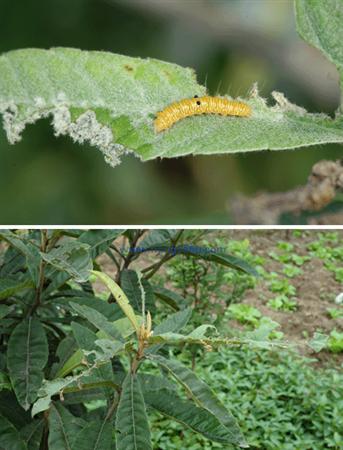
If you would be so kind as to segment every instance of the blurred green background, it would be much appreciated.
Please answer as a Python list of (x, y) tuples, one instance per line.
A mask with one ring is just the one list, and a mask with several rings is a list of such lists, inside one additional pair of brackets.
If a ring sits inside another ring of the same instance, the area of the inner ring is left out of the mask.
[[(316, 50), (306, 45), (296, 33), (292, 0), (42, 0), (12, 1), (0, 0), (0, 51), (31, 47), (68, 46), (91, 50), (104, 50), (133, 56), (152, 57), (195, 68), (200, 83), (206, 83), (211, 94), (246, 95), (254, 81), (258, 81), (262, 95), (269, 98), (272, 90), (281, 90), (292, 101), (314, 112), (334, 113), (339, 101), (338, 77), (335, 68)], [(93, 148), (72, 143), (69, 138), (55, 138), (47, 119), (27, 128), (20, 143), (14, 146), (8, 145), (2, 127), (0, 131), (0, 224), (225, 224), (231, 221), (226, 207), (232, 195), (239, 192), (249, 195), (261, 190), (285, 191), (305, 182), (313, 164), (321, 159), (339, 158), (343, 147), (332, 145), (306, 148), (294, 151), (249, 153), (237, 155), (189, 157), (143, 163), (133, 156), (125, 157), (122, 164), (114, 169), (105, 163), (100, 152)]]

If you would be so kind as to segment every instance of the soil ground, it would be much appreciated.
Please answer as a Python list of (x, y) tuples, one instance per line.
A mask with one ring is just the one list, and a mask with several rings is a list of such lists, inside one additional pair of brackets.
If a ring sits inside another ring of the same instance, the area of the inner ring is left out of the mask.
[[(337, 295), (343, 291), (343, 286), (335, 280), (334, 274), (325, 267), (322, 259), (313, 257), (301, 267), (303, 273), (290, 279), (292, 285), (296, 286), (298, 309), (293, 312), (276, 311), (266, 305), (264, 300), (273, 297), (265, 282), (259, 282), (256, 287), (245, 292), (242, 302), (254, 306), (260, 310), (262, 314), (281, 324), (280, 330), (285, 334), (284, 339), (296, 344), (300, 352), (308, 356), (314, 357), (322, 364), (338, 364), (343, 363), (343, 354), (336, 354), (326, 351), (314, 354), (308, 346), (304, 345), (304, 335), (312, 337), (314, 332), (319, 331), (329, 334), (333, 328), (343, 332), (343, 319), (333, 319), (328, 316), (327, 309), (331, 307), (339, 307), (333, 302)], [(233, 239), (249, 239), (251, 252), (265, 258), (264, 268), (269, 272), (281, 273), (283, 264), (275, 260), (268, 255), (271, 251), (275, 251), (280, 241), (286, 241), (295, 245), (296, 254), (303, 256), (308, 255), (307, 245), (316, 240), (319, 232), (315, 230), (307, 230), (298, 238), (294, 237), (291, 230), (237, 230), (233, 231), (229, 230), (229, 236)], [(343, 230), (335, 231), (340, 235), (341, 245), (343, 245)], [(222, 236), (228, 232), (219, 232)]]

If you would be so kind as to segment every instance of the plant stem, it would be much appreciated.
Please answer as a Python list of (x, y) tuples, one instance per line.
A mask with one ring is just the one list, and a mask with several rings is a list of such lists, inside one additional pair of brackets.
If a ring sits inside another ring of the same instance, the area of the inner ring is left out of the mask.
[(120, 265), (116, 258), (110, 250), (107, 250), (106, 253), (114, 263), (118, 271), (119, 269), (120, 271)]
[[(117, 272), (116, 278), (115, 280), (120, 286), (120, 282), (121, 272), (124, 270), (128, 268), (132, 261), (138, 257), (138, 255), (134, 252), (132, 251), (126, 256), (121, 253), (120, 253), (123, 259), (123, 263), (121, 267)], [(138, 241), (143, 234), (144, 234), (145, 230), (137, 230), (137, 232), (134, 237), (130, 243), (130, 246), (131, 250), (135, 247)]]
[(139, 340), (138, 349), (134, 359), (133, 360), (131, 364), (131, 370), (132, 374), (135, 374), (136, 373), (139, 366), (141, 360), (144, 356), (145, 342), (144, 340), (140, 335)]
[(146, 274), (144, 278), (147, 279), (151, 278), (159, 269), (163, 264), (175, 256), (175, 255), (170, 254), (166, 253), (158, 262), (142, 270), (142, 273), (148, 272), (147, 275)]
[(125, 256), (113, 243), (111, 246), (110, 244), (110, 249), (114, 250), (123, 260), (125, 257)]
[[(131, 251), (124, 259), (125, 259), (124, 262), (123, 269), (127, 268), (133, 260), (137, 258), (138, 256), (136, 253)], [(144, 234), (145, 230), (137, 230), (137, 232), (135, 236), (131, 242), (130, 243), (131, 250), (135, 248), (138, 241), (143, 234)]]
[(117, 408), (120, 398), (120, 397), (118, 394), (114, 399), (110, 407), (109, 408), (105, 418), (105, 422), (106, 422), (111, 419), (112, 416)]

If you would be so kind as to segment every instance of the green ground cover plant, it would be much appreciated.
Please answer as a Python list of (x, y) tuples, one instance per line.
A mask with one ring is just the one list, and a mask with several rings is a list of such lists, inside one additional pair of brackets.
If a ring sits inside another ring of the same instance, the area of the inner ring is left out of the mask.
[(337, 233), (333, 233), (323, 234), (319, 234), (318, 239), (314, 241), (309, 244), (308, 248), (311, 254), (323, 260), (326, 268), (332, 272), (333, 272), (337, 281), (343, 283), (343, 268), (336, 262), (343, 261), (343, 245), (340, 245)]
[(328, 310), (327, 310), (330, 317), (334, 319), (337, 318), (343, 318), (343, 308), (328, 308)]
[[(268, 339), (282, 339), (283, 335), (281, 331), (277, 330), (281, 325), (267, 316), (263, 316), (261, 312), (256, 308), (248, 304), (239, 303), (241, 304), (234, 304), (229, 306), (224, 315), (223, 325), (220, 329), (224, 331), (225, 329), (225, 320), (234, 320), (245, 326), (244, 330), (237, 334), (247, 337), (253, 338), (255, 337), (261, 339), (261, 337)], [(246, 330), (254, 330), (252, 332)]]
[(227, 310), (227, 317), (232, 318), (243, 324), (249, 324), (254, 326), (258, 324), (260, 319), (262, 315), (258, 309), (246, 304), (235, 304), (229, 306)]
[[(251, 449), (282, 450), (320, 450), (329, 449), (340, 450), (343, 445), (343, 380), (341, 371), (320, 369), (309, 366), (310, 361), (288, 351), (255, 351), (249, 348), (242, 351), (235, 349), (223, 349), (218, 353), (206, 353), (196, 366), (196, 373), (203, 378), (221, 394), (223, 401), (232, 406), (232, 410), (248, 440)], [(156, 416), (154, 424), (155, 429), (154, 440), (157, 448), (177, 450), (186, 442), (194, 450), (209, 450), (223, 448), (220, 444), (213, 443), (184, 431), (180, 426), (174, 424), (170, 427), (162, 416)]]
[(284, 311), (293, 311), (297, 309), (297, 304), (296, 300), (293, 299), (288, 297), (287, 295), (281, 294), (272, 299), (268, 300), (267, 305), (274, 309)]
[(327, 347), (330, 351), (334, 353), (338, 353), (343, 352), (343, 333), (338, 331), (334, 329), (331, 332), (327, 343)]

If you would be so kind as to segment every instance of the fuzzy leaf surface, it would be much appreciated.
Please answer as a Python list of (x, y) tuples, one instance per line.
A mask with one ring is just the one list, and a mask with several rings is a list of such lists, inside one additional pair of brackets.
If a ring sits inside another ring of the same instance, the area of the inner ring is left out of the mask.
[(53, 403), (49, 413), (49, 450), (73, 450), (73, 443), (77, 434), (85, 425), (84, 421), (74, 416), (64, 407), (59, 403)]
[(239, 446), (243, 448), (247, 447), (246, 443), (234, 418), (228, 410), (224, 406), (209, 387), (208, 385), (198, 378), (194, 372), (176, 360), (171, 360), (158, 355), (148, 357), (153, 361), (154, 361), (180, 383), (196, 404), (200, 407), (206, 409), (212, 414), (217, 417), (222, 424), (226, 427), (230, 435), (231, 443)]
[(213, 441), (225, 443), (229, 444), (232, 443), (232, 436), (229, 430), (211, 413), (206, 409), (198, 407), (192, 402), (188, 400), (184, 400), (177, 396), (174, 392), (163, 389), (156, 392), (148, 392), (145, 398), (148, 405), (152, 407), (165, 416), (173, 419), (208, 438)]
[(142, 277), (137, 271), (133, 270), (123, 270), (121, 274), (121, 287), (127, 296), (129, 300), (135, 311), (139, 313), (142, 311), (142, 306), (144, 302), (145, 305), (145, 310), (152, 312), (154, 309), (154, 294), (151, 286), (149, 282)]
[(105, 419), (101, 421), (93, 421), (80, 431), (76, 437), (74, 446), (72, 450), (110, 450), (112, 441), (112, 430), (111, 421)]
[(90, 271), (93, 267), (92, 260), (90, 254), (90, 246), (87, 244), (74, 241), (68, 241), (63, 243), (59, 246), (52, 249), (50, 252), (46, 253), (41, 252), (41, 255), (44, 260), (58, 270), (65, 272), (76, 281), (81, 282), (87, 281), (89, 276)]
[(339, 71), (341, 84), (341, 89), (343, 89), (343, 48), (342, 44), (343, 40), (343, 0), (327, 0), (323, 1), (311, 0), (296, 0), (296, 7), (297, 29), (300, 35), (310, 44), (322, 51), (330, 61), (334, 63)]
[[(55, 135), (69, 135), (78, 143), (88, 142), (102, 151), (108, 164), (115, 166), (126, 151), (130, 151), (143, 160), (149, 160), (158, 157), (173, 157), (185, 155), (232, 153), (263, 150), (282, 150), (318, 144), (343, 142), (343, 121), (340, 115), (335, 121), (322, 114), (309, 114), (302, 108), (290, 103), (282, 93), (273, 93), (275, 104), (270, 107), (255, 89), (247, 99), (242, 99), (252, 107), (252, 117), (226, 117), (208, 114), (190, 117), (180, 121), (165, 132), (157, 133), (154, 128), (154, 119), (157, 113), (172, 103), (196, 95), (201, 96), (206, 94), (206, 88), (197, 83), (192, 70), (158, 60), (134, 58), (106, 52), (86, 51), (69, 48), (53, 48), (49, 50), (35, 49), (26, 49), (11, 51), (0, 56), (0, 111), (3, 115), (4, 126), (9, 142), (14, 143), (18, 141), (26, 125), (44, 117), (51, 116)], [(338, 25), (338, 43), (343, 25), (341, 21)], [(328, 9), (333, 0), (324, 3)]]
[(106, 286), (110, 291), (114, 297), (117, 303), (131, 323), (138, 334), (139, 331), (139, 322), (137, 317), (129, 301), (129, 300), (124, 292), (116, 282), (110, 277), (106, 274), (98, 271), (93, 270), (92, 273), (96, 275)]
[(116, 434), (117, 450), (152, 450), (149, 427), (144, 400), (140, 385), (136, 375), (128, 373), (123, 383), (121, 397), (118, 407), (116, 419)]

